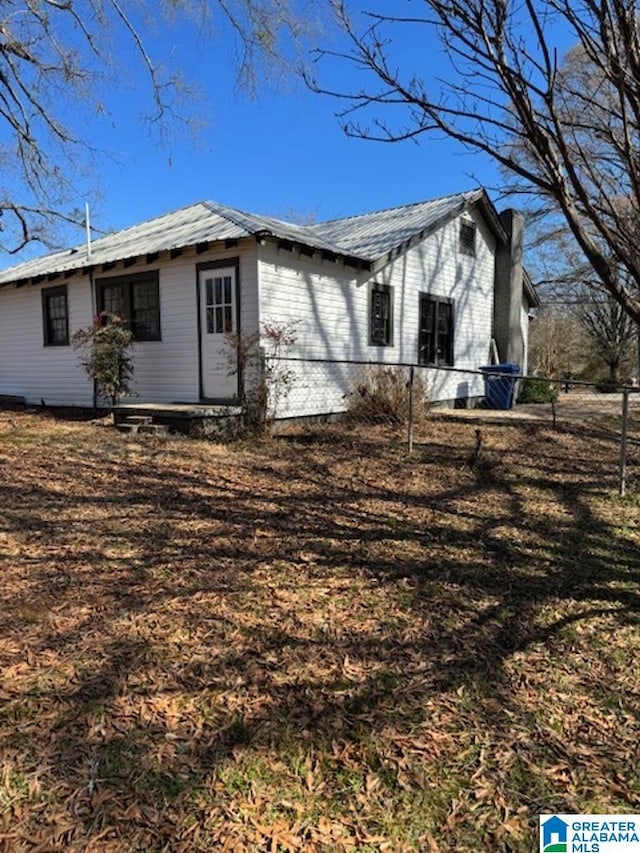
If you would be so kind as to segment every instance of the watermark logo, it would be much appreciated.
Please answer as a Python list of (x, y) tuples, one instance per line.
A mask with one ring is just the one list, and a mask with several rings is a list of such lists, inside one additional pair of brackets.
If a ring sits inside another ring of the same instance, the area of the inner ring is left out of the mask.
[(567, 853), (567, 839), (568, 823), (555, 815), (541, 823), (541, 848), (544, 853)]
[(552, 814), (542, 814), (540, 818), (539, 838), (540, 844), (539, 849), (540, 853), (640, 853), (640, 815)]

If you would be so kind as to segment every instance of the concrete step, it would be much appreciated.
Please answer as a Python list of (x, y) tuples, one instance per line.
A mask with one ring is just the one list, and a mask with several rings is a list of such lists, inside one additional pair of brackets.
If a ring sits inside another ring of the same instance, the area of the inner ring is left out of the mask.
[(149, 423), (132, 423), (122, 422), (116, 425), (116, 429), (122, 433), (132, 435), (145, 435), (166, 436), (170, 434), (171, 429), (168, 425)]
[(128, 415), (123, 419), (122, 423), (133, 425), (143, 425), (152, 424), (153, 420), (153, 416), (147, 415)]
[(171, 429), (167, 425), (151, 423), (137, 424), (137, 430), (139, 434), (153, 435), (158, 436), (164, 436), (169, 435)]

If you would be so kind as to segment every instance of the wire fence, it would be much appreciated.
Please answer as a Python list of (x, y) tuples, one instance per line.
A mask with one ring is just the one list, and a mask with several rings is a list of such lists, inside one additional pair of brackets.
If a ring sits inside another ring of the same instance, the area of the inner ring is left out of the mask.
[(569, 378), (521, 376), (516, 365), (499, 365), (476, 370), (374, 362), (279, 357), (267, 360), (266, 366), (274, 392), (274, 403), (278, 419), (309, 417), (322, 420), (345, 419), (351, 424), (384, 425), (412, 452), (416, 444), (427, 438), (429, 420), (435, 416), (460, 418), (481, 423), (528, 424), (557, 431), (573, 431), (598, 443), (598, 454), (605, 454), (612, 473), (616, 476), (619, 493), (623, 495), (629, 490), (640, 491), (640, 388), (632, 386), (612, 387), (606, 384), (578, 381)]

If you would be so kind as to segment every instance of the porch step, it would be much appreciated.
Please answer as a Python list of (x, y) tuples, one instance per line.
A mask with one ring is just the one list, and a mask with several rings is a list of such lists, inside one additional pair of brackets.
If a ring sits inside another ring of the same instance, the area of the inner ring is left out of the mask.
[(153, 420), (153, 416), (147, 415), (127, 415), (124, 422), (133, 425), (143, 425), (152, 424)]
[(169, 432), (202, 438), (217, 438), (223, 440), (238, 436), (242, 427), (242, 409), (238, 406), (211, 404), (179, 403), (147, 403), (121, 404), (113, 408), (113, 417), (117, 428), (126, 433), (135, 434), (146, 424), (168, 426)]
[(142, 434), (145, 435), (166, 436), (171, 432), (169, 425), (154, 423), (152, 416), (142, 415), (129, 415), (122, 420), (116, 423), (116, 429), (120, 432), (132, 435)]
[(154, 435), (158, 436), (163, 435), (169, 435), (170, 431), (170, 426), (163, 424), (147, 423), (138, 425), (138, 433), (143, 434)]

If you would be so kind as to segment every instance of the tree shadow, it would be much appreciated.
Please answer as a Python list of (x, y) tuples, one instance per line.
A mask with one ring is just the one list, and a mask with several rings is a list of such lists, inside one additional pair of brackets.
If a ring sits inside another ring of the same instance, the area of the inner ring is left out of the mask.
[[(571, 457), (557, 435), (529, 428), (491, 429), (479, 460), (469, 461), (475, 428), (441, 423), (411, 457), (383, 431), (306, 430), (261, 446), (212, 455), (199, 442), (132, 446), (109, 439), (100, 446), (100, 473), (73, 464), (70, 448), (61, 447), (59, 461), (15, 458), (15, 481), (0, 485), (2, 535), (15, 546), (2, 555), (11, 596), (0, 622), (5, 661), (3, 740), (11, 733), (14, 763), (26, 777), (38, 770), (53, 805), (32, 812), (43, 840), (70, 847), (82, 838), (128, 839), (153, 850), (182, 843), (184, 808), (201, 827), (206, 809), (223, 811), (233, 797), (230, 767), (245, 775), (232, 783), (251, 790), (245, 759), (275, 763), (289, 785), (299, 782), (293, 765), (315, 755), (331, 795), (350, 766), (337, 752), (358, 756), (357, 773), (385, 779), (389, 791), (401, 785), (401, 769), (418, 787), (420, 767), (450, 766), (472, 791), (476, 772), (533, 814), (539, 805), (578, 811), (588, 789), (582, 777), (570, 784), (546, 776), (559, 761), (562, 740), (546, 707), (537, 715), (527, 697), (528, 682), (562, 670), (558, 660), (571, 660), (566, 683), (577, 685), (581, 630), (605, 636), (637, 627), (639, 615), (637, 530), (621, 527), (615, 503), (602, 489), (612, 480), (604, 451), (593, 439), (577, 440)], [(614, 719), (597, 758), (581, 753), (599, 718), (594, 712), (578, 735), (569, 731), (564, 762), (573, 774), (599, 769), (606, 784), (618, 755), (610, 746), (622, 727)], [(625, 720), (638, 719), (637, 690), (616, 689), (613, 664), (597, 687), (585, 677), (582, 687), (594, 708), (616, 695)], [(445, 832), (443, 842), (464, 847), (469, 820)], [(620, 801), (632, 803), (631, 777), (622, 773)], [(445, 818), (454, 796), (445, 792), (436, 806)], [(408, 742), (415, 744), (404, 765), (393, 763)], [(543, 770), (539, 788), (529, 791), (534, 765)], [(60, 813), (68, 820), (66, 834), (55, 836)], [(60, 489), (63, 473), (74, 486)], [(459, 760), (460, 745), (473, 757)]]

